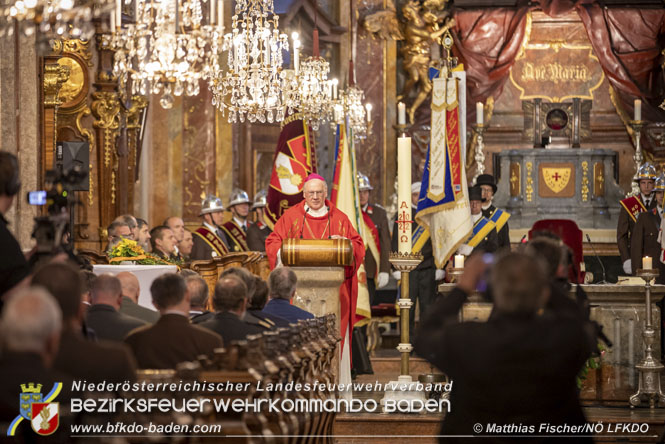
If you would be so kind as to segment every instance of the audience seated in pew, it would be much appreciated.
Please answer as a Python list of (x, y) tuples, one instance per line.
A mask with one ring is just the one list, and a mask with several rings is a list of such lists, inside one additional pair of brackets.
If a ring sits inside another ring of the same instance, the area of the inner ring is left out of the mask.
[(262, 311), (267, 314), (281, 317), (290, 322), (296, 322), (300, 320), (310, 319), (315, 318), (313, 314), (291, 304), (291, 300), (294, 296), (296, 292), (297, 277), (293, 271), (287, 267), (280, 267), (275, 269), (270, 273), (269, 282), (270, 299)]
[[(250, 307), (250, 302), (254, 296), (256, 289), (256, 282), (252, 273), (243, 268), (235, 267), (231, 267), (222, 271), (220, 278), (230, 275), (234, 275), (240, 278), (245, 284), (247, 288), (247, 298), (246, 307)], [(243, 321), (247, 323), (266, 330), (270, 330), (276, 326), (272, 321), (258, 317), (246, 310), (242, 319)]]
[(263, 309), (267, 303), (269, 291), (268, 285), (264, 280), (257, 276), (254, 276), (256, 289), (249, 301), (249, 306), (247, 311), (256, 317), (262, 319), (267, 322), (272, 322), (275, 326), (277, 328), (289, 327), (289, 321), (279, 316), (264, 312)]
[(52, 367), (77, 379), (83, 379), (93, 382), (121, 382), (134, 380), (136, 365), (128, 348), (124, 345), (109, 341), (94, 342), (84, 336), (82, 326), (86, 308), (81, 302), (81, 294), (85, 289), (81, 277), (81, 273), (70, 264), (62, 263), (50, 263), (39, 269), (32, 278), (32, 285), (44, 287), (55, 299), (59, 305), (62, 312), (63, 324), (59, 350)]
[(189, 322), (190, 294), (184, 279), (175, 273), (168, 273), (160, 276), (153, 281), (150, 289), (153, 303), (160, 311), (161, 316), (155, 325), (141, 327), (131, 332), (125, 340), (134, 353), (140, 368), (149, 369), (171, 369), (181, 362), (194, 360), (200, 355), (211, 355), (216, 348), (221, 348), (223, 344), (222, 339), (218, 334)]
[(119, 312), (140, 319), (151, 324), (155, 323), (159, 318), (159, 313), (155, 311), (138, 304), (139, 297), (141, 289), (138, 278), (131, 272), (124, 271), (117, 274), (116, 277), (120, 280), (122, 292), (122, 299)]
[(121, 284), (117, 277), (110, 274), (104, 274), (98, 276), (93, 282), (91, 294), (92, 300), (92, 305), (88, 310), (86, 316), (86, 321), (89, 328), (93, 329), (98, 338), (117, 341), (122, 341), (130, 331), (146, 324), (146, 322), (119, 312), (122, 298)]
[(216, 312), (212, 318), (198, 325), (216, 332), (223, 337), (224, 344), (229, 344), (234, 340), (240, 340), (245, 339), (248, 335), (259, 334), (267, 330), (263, 328), (259, 327), (247, 323), (242, 320), (246, 310), (247, 298), (247, 287), (243, 281), (236, 275), (231, 274), (223, 277), (216, 283), (213, 300), (213, 306)]

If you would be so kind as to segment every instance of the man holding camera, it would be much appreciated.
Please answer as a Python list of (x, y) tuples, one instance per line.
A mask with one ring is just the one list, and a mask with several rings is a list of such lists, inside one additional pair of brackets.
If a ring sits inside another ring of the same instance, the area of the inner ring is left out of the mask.
[[(0, 255), (0, 297), (23, 281), (30, 274), (30, 268), (18, 242), (9, 230), (5, 215), (11, 207), (15, 197), (20, 190), (21, 185), (17, 158), (11, 153), (0, 151), (0, 251), (3, 251)], [(2, 303), (0, 298), (0, 307)]]

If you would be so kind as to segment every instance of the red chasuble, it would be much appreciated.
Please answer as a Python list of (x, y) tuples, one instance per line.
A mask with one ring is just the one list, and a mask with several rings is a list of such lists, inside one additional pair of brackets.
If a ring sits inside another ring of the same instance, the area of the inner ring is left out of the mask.
[(340, 334), (344, 339), (347, 327), (352, 329), (354, 321), (354, 316), (350, 316), (351, 312), (355, 315), (357, 294), (357, 281), (356, 274), (357, 268), (364, 262), (365, 247), (361, 236), (356, 232), (347, 216), (335, 207), (327, 199), (324, 204), (329, 208), (329, 212), (320, 218), (304, 213), (305, 200), (288, 209), (276, 223), (273, 231), (266, 240), (266, 251), (272, 270), (277, 264), (277, 254), (281, 247), (284, 239), (292, 238), (315, 239), (327, 239), (331, 236), (338, 235), (349, 239), (352, 243), (354, 254), (354, 266), (345, 267), (345, 281), (340, 288)]

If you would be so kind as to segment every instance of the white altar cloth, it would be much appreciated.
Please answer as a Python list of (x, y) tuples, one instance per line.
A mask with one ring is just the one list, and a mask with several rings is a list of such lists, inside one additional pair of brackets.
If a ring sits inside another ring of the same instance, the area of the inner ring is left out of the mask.
[(150, 286), (157, 277), (163, 274), (173, 272), (177, 272), (177, 266), (173, 265), (93, 265), (93, 272), (96, 274), (110, 273), (116, 275), (121, 272), (126, 271), (134, 273), (139, 280), (140, 286), (139, 304), (153, 310), (157, 310), (152, 303), (150, 291)]

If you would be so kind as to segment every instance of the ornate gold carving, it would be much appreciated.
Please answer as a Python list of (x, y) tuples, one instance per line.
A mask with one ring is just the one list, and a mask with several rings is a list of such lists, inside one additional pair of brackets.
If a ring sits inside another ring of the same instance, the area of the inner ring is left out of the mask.
[(51, 41), (51, 48), (56, 55), (61, 55), (66, 53), (75, 55), (81, 59), (91, 68), (93, 67), (92, 58), (92, 54), (90, 48), (90, 41), (74, 39), (62, 40), (58, 39)]
[(59, 97), (64, 105), (74, 101), (81, 92), (86, 87), (85, 76), (82, 67), (76, 59), (64, 56), (58, 60), (58, 64), (68, 68), (70, 74), (68, 80), (62, 85)]
[(44, 97), (44, 105), (49, 106), (59, 106), (62, 102), (58, 96), (62, 85), (67, 81), (70, 71), (68, 67), (57, 64), (44, 64), (44, 71), (43, 87)]
[(588, 199), (589, 191), (588, 165), (588, 161), (583, 161), (581, 165), (582, 167), (582, 174), (581, 191), (582, 201), (587, 203)]
[(441, 45), (441, 38), (455, 23), (447, 6), (448, 0), (429, 0), (421, 5), (418, 1), (410, 0), (404, 4), (401, 11), (406, 21), (402, 22), (398, 19), (396, 9), (392, 1), (389, 1), (386, 9), (367, 16), (364, 20), (363, 25), (367, 31), (385, 39), (406, 40), (402, 47), (403, 65), (407, 75), (407, 80), (397, 100), (401, 100), (408, 97), (416, 87), (416, 96), (408, 111), (410, 122), (414, 122), (415, 112), (431, 93), (432, 89), (432, 83), (429, 79), (428, 72), (431, 62), (431, 45), (435, 43)]
[(511, 162), (510, 167), (510, 176), (509, 180), (510, 184), (510, 196), (513, 197), (519, 196), (521, 193), (521, 167), (520, 163), (516, 162)]
[(118, 94), (115, 92), (93, 92), (92, 111), (96, 119), (92, 124), (96, 128), (104, 129), (104, 164), (107, 168), (110, 166), (112, 150), (112, 144), (114, 145), (116, 132), (119, 126), (119, 116), (121, 104), (118, 99)]
[(533, 180), (532, 176), (533, 168), (533, 162), (526, 162), (526, 198), (527, 202), (532, 202), (534, 189), (533, 188)]
[(596, 162), (594, 165), (594, 196), (598, 197), (600, 196), (604, 196), (605, 192), (604, 164), (601, 162)]
[(142, 111), (147, 107), (148, 103), (146, 96), (137, 95), (133, 95), (132, 98), (132, 102), (127, 114), (127, 129), (140, 129), (142, 125), (141, 116), (142, 118)]

